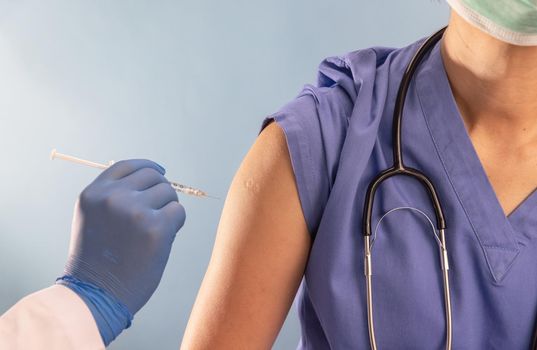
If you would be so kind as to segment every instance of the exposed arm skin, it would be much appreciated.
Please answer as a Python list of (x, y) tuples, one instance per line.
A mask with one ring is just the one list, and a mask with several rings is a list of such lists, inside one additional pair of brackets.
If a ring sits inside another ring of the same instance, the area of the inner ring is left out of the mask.
[(233, 180), (224, 205), (210, 262), (193, 308), (180, 349), (270, 349), (281, 328), (302, 279), (311, 246), (311, 240), (302, 211), (284, 133), (276, 123), (272, 122), (261, 133), (241, 164)]

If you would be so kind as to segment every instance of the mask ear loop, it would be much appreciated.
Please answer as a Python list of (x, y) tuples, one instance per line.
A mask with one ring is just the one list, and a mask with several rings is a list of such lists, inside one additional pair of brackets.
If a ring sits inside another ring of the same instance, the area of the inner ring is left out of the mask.
[(376, 239), (378, 229), (380, 224), (385, 217), (389, 214), (395, 211), (400, 210), (406, 209), (414, 211), (419, 213), (425, 217), (429, 223), (433, 232), (436, 241), (439, 246), (440, 250), (444, 248), (442, 243), (437, 232), (437, 230), (429, 216), (419, 209), (412, 207), (405, 206), (401, 207), (397, 207), (390, 210), (384, 214), (382, 216), (376, 224), (372, 240), (371, 241), (370, 248), (371, 250)]

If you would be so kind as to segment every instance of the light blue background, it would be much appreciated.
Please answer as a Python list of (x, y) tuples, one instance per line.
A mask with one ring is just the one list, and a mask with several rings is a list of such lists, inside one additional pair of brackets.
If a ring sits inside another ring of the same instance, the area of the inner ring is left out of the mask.
[[(72, 209), (77, 195), (97, 174), (96, 170), (58, 161), (52, 162), (48, 158), (51, 148), (99, 162), (142, 157), (158, 161), (166, 167), (169, 178), (197, 187), (224, 198), (235, 171), (255, 139), (264, 115), (274, 112), (298, 93), (303, 84), (315, 82), (318, 64), (324, 57), (370, 46), (404, 46), (447, 23), (449, 10), (443, 1), (422, 0), (328, 1), (313, 0), (169, 1), (10, 1), (0, 0), (0, 147), (2, 151), (0, 181), (0, 314), (26, 294), (51, 285), (62, 270), (68, 247)], [(134, 324), (109, 348), (114, 349), (177, 349), (210, 255), (223, 201), (205, 200), (180, 196), (187, 211), (187, 221), (177, 239), (161, 284), (149, 303), (136, 315)], [(278, 349), (295, 349), (299, 336), (299, 324), (293, 307), (274, 347)]]

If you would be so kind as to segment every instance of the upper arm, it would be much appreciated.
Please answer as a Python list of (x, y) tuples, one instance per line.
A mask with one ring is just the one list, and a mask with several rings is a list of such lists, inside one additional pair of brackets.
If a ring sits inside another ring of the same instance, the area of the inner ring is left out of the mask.
[(224, 205), (211, 258), (186, 329), (181, 348), (188, 349), (270, 349), (290, 308), (303, 275), (311, 244), (311, 238), (302, 212), (284, 132), (275, 122), (264, 129), (242, 162), (233, 180)]

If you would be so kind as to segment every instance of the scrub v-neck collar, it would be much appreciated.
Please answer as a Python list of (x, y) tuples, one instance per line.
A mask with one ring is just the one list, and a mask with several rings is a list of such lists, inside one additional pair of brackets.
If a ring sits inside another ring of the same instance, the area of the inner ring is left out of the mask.
[[(489, 267), (495, 282), (499, 283), (504, 277), (520, 251), (530, 239), (537, 224), (537, 190), (530, 194), (510, 215), (506, 217), (468, 134), (452, 92), (446, 72), (440, 50), (441, 41), (439, 41), (425, 58), (416, 74), (416, 89), (426, 121), (437, 151), (455, 193), (483, 249)], [(449, 232), (449, 217), (447, 217), (448, 228)]]

